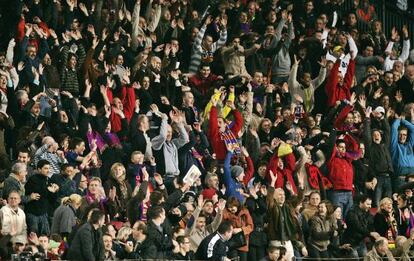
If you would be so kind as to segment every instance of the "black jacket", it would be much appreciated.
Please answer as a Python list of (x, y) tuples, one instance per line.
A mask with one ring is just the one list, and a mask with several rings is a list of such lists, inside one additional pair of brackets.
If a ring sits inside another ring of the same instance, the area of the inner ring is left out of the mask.
[(374, 231), (374, 227), (373, 223), (374, 223), (372, 215), (368, 212), (363, 210), (358, 206), (356, 206), (350, 210), (346, 218), (347, 229), (345, 231), (343, 239), (344, 243), (349, 243), (353, 246), (356, 246), (362, 242), (364, 238), (369, 236), (370, 232)]
[(226, 242), (218, 232), (216, 232), (203, 239), (198, 248), (196, 254), (196, 260), (203, 260), (220, 261), (224, 260), (222, 259), (227, 256), (228, 248), (227, 244)]
[(375, 143), (372, 139), (371, 128), (371, 124), (370, 119), (366, 118), (364, 122), (364, 141), (366, 148), (367, 157), (372, 164), (369, 165), (369, 169), (372, 174), (376, 176), (382, 176), (386, 174), (391, 174), (393, 171), (392, 161), (389, 148), (390, 148), (390, 127), (387, 119), (382, 120), (384, 129), (382, 136), (382, 140), (380, 144)]
[(67, 257), (69, 260), (86, 261), (93, 261), (104, 260), (104, 246), (102, 236), (102, 232), (100, 229), (96, 230), (93, 227), (90, 223), (85, 223), (80, 227), (76, 233), (74, 238), (70, 246)]
[(403, 98), (403, 102), (406, 104), (413, 102), (414, 102), (414, 90), (413, 92), (414, 86), (414, 81), (413, 83), (405, 76), (403, 76), (397, 83), (397, 90), (399, 90), (402, 92)]
[(25, 212), (38, 216), (46, 214), (54, 208), (54, 204), (56, 201), (57, 193), (52, 193), (47, 189), (53, 182), (46, 176), (39, 174), (35, 174), (29, 178), (25, 186), (25, 194), (28, 196), (33, 193), (37, 193), (41, 195), (39, 200), (32, 200), (27, 203), (25, 207)]
[(148, 221), (147, 228), (147, 240), (156, 247), (155, 256), (150, 256), (147, 258), (154, 259), (168, 259), (171, 254), (172, 254), (173, 246), (171, 234), (171, 230), (165, 226), (165, 221), (164, 224), (160, 226), (162, 227), (162, 232), (158, 229), (156, 225), (151, 221)]

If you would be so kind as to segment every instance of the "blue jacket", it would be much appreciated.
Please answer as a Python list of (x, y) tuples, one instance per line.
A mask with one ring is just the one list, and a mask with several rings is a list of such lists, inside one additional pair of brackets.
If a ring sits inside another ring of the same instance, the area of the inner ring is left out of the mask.
[[(414, 125), (406, 120), (396, 119), (392, 125), (390, 150), (395, 174), (398, 175), (406, 175), (410, 173), (414, 173), (414, 154), (413, 150), (414, 142)], [(401, 124), (408, 128), (408, 135), (407, 140), (404, 144), (398, 143), (398, 129)]]
[(241, 204), (243, 204), (245, 199), (243, 195), (239, 192), (240, 189), (243, 190), (243, 184), (239, 182), (232, 178), (231, 173), (231, 165), (230, 163), (233, 153), (228, 151), (224, 162), (224, 183), (226, 187), (226, 192), (225, 194), (227, 198), (234, 197), (238, 199)]

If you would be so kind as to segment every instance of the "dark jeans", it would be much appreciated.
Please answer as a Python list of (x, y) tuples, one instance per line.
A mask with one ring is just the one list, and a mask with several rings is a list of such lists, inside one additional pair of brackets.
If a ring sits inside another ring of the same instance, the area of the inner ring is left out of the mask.
[(379, 203), (380, 201), (383, 197), (387, 197), (392, 198), (392, 191), (391, 180), (390, 176), (377, 176), (377, 184), (375, 188), (374, 197), (374, 203), (377, 208), (379, 207)]
[(329, 258), (329, 254), (328, 250), (322, 251), (319, 250), (310, 244), (309, 243), (308, 248), (309, 257), (319, 260), (321, 258)]
[(350, 191), (330, 191), (328, 195), (329, 198), (332, 203), (341, 207), (344, 218), (345, 217), (350, 209), (351, 209), (353, 205), (353, 201), (352, 192)]
[(392, 185), (392, 189), (393, 193), (398, 193), (400, 192), (400, 188), (405, 182), (406, 176), (404, 175), (400, 175), (402, 176), (392, 176), (391, 181)]
[(367, 252), (367, 248), (364, 241), (362, 241), (358, 246), (354, 246), (353, 249), (354, 254), (352, 255), (356, 256), (360, 256), (358, 257), (362, 258), (367, 255), (368, 250)]
[(49, 235), (50, 233), (50, 228), (47, 214), (45, 214), (38, 216), (28, 213), (26, 213), (26, 218), (28, 230), (29, 233), (34, 232), (38, 235)]
[(265, 257), (266, 255), (266, 246), (259, 246), (261, 247), (249, 245), (248, 260), (251, 261), (258, 261)]

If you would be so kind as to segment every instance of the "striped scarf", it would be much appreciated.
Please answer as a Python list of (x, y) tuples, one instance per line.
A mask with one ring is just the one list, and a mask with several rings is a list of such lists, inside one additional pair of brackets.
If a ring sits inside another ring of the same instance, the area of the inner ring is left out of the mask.
[(220, 133), (221, 137), (227, 147), (228, 144), (233, 144), (234, 146), (234, 153), (239, 154), (241, 153), (240, 146), (240, 145), (237, 139), (231, 130), (227, 124), (225, 131)]

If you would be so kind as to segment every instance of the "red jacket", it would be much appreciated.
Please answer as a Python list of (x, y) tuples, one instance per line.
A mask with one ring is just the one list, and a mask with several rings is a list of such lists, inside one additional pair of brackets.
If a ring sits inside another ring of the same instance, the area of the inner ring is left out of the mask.
[(295, 167), (295, 156), (291, 153), (283, 157), (284, 166), (283, 170), (279, 168), (278, 167), (278, 160), (279, 158), (276, 151), (275, 153), (272, 157), (267, 167), (268, 172), (266, 177), (270, 184), (271, 181), (270, 170), (277, 176), (277, 179), (275, 184), (275, 188), (281, 188), (285, 189), (285, 185), (287, 181), (290, 183), (295, 193), (299, 192), (298, 191), (293, 178), (293, 174)]
[[(227, 150), (224, 141), (221, 136), (218, 125), (218, 113), (216, 107), (212, 107), (210, 111), (209, 127), (208, 134), (209, 141), (212, 147), (213, 151), (216, 155), (217, 160), (224, 160), (226, 156)], [(233, 126), (230, 128), (233, 134), (237, 139), (238, 133), (242, 128), (243, 122), (242, 116), (238, 110), (232, 110), (235, 120)]]
[[(119, 98), (121, 99), (123, 106), (123, 110), (125, 117), (129, 123), (133, 115), (135, 107), (135, 93), (133, 88), (129, 88), (123, 85), (121, 93)], [(111, 112), (110, 119), (112, 130), (112, 132), (117, 132), (121, 130), (121, 117), (112, 110)], [(111, 104), (112, 104), (113, 96), (112, 91), (108, 88), (107, 92), (108, 98)]]
[(350, 135), (346, 135), (345, 138), (346, 147), (347, 147), (345, 155), (340, 155), (335, 145), (335, 147), (329, 160), (327, 165), (329, 174), (328, 175), (329, 179), (333, 185), (333, 190), (340, 190), (353, 191), (353, 183), (354, 173), (353, 168), (352, 161), (360, 157), (361, 153), (358, 144)]
[(342, 87), (338, 83), (338, 76), (339, 68), (341, 61), (339, 58), (334, 65), (330, 73), (329, 77), (325, 86), (325, 90), (328, 98), (328, 106), (331, 107), (335, 105), (336, 101), (340, 101), (344, 99), (350, 100), (351, 94), (350, 89), (352, 85), (353, 79), (355, 72), (355, 60), (353, 59), (350, 60), (344, 80)]
[(189, 79), (189, 85), (192, 87), (196, 88), (202, 95), (206, 95), (213, 87), (212, 87), (218, 79), (217, 75), (211, 74), (206, 78), (202, 78), (199, 74), (196, 74)]

